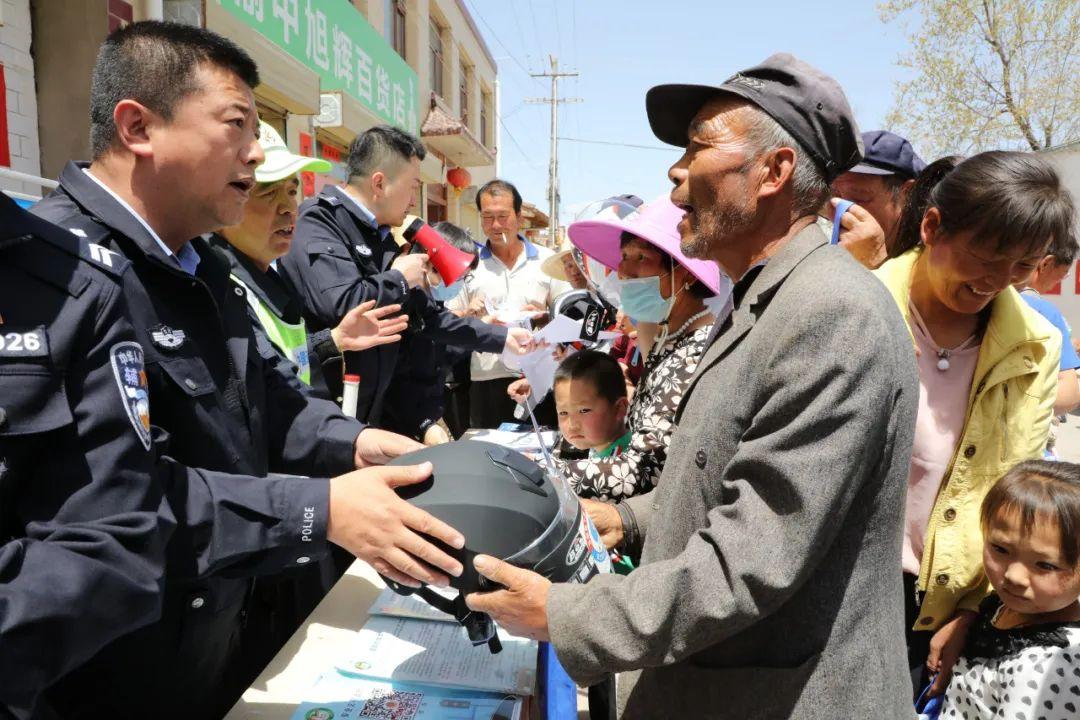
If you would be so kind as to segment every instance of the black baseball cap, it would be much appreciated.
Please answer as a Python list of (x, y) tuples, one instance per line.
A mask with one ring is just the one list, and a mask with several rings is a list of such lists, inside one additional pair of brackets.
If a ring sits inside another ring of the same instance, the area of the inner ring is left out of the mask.
[(925, 162), (916, 154), (911, 144), (907, 139), (886, 130), (876, 130), (862, 133), (864, 152), (863, 160), (848, 172), (877, 175), (896, 175), (911, 179), (917, 177), (926, 166)]
[(833, 78), (790, 54), (778, 52), (756, 66), (739, 72), (717, 86), (674, 84), (655, 86), (648, 91), (646, 99), (648, 118), (654, 134), (663, 142), (682, 147), (688, 145), (688, 130), (691, 120), (708, 100), (723, 94), (735, 95), (754, 104), (778, 123), (799, 142), (823, 172), (828, 182), (857, 164), (862, 156), (862, 143), (853, 114), (842, 88)]

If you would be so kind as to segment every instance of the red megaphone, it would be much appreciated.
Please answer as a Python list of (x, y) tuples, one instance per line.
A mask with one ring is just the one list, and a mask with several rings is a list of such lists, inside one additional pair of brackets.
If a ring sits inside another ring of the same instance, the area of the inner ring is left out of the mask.
[(474, 259), (473, 255), (456, 248), (422, 219), (416, 218), (403, 232), (403, 236), (408, 242), (420, 245), (426, 253), (432, 265), (447, 286), (451, 285), (463, 276), (469, 269)]

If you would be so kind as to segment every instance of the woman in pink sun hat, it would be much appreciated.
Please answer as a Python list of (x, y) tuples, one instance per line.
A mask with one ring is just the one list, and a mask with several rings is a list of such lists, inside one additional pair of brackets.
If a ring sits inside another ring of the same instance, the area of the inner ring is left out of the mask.
[[(578, 496), (616, 503), (628, 497), (651, 491), (659, 478), (666, 460), (675, 413), (703, 352), (714, 318), (709, 306), (726, 301), (731, 285), (714, 263), (686, 258), (681, 251), (677, 225), (684, 214), (665, 194), (622, 219), (599, 217), (570, 224), (567, 232), (572, 243), (585, 254), (616, 273), (621, 310), (639, 323), (659, 323), (661, 332), (649, 351), (642, 376), (626, 419), (631, 436), (629, 447), (619, 456), (569, 461), (562, 465)], [(617, 512), (610, 505), (588, 503), (589, 512)]]

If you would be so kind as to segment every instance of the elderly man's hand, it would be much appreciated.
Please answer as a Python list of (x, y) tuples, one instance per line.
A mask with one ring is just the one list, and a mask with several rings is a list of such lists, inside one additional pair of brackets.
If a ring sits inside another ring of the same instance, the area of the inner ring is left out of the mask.
[(368, 427), (362, 430), (357, 437), (355, 444), (355, 464), (358, 469), (384, 464), (401, 455), (424, 448), (422, 444), (408, 437), (380, 429)]
[(621, 516), (613, 504), (591, 499), (581, 499), (581, 504), (583, 509), (587, 514), (599, 533), (602, 541), (607, 549), (611, 550), (621, 544), (624, 538), (624, 529)]
[(474, 560), (474, 566), (481, 575), (505, 587), (505, 590), (483, 593), (473, 593), (466, 596), (466, 604), (472, 611), (488, 613), (498, 625), (515, 635), (542, 641), (550, 641), (547, 622), (546, 607), (547, 592), (552, 583), (536, 573), (516, 567), (490, 556), (478, 555)]
[[(869, 269), (877, 269), (887, 258), (887, 250), (884, 231), (874, 218), (861, 206), (853, 203), (840, 219), (841, 231), (839, 237), (839, 245), (849, 251), (855, 259)], [(834, 209), (840, 200), (834, 197), (831, 202)]]

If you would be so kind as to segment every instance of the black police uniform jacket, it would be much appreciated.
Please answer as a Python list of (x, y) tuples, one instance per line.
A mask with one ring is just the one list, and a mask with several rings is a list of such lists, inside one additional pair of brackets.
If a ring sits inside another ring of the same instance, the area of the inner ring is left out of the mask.
[[(391, 237), (382, 238), (377, 229), (363, 216), (353, 200), (339, 188), (332, 186), (302, 204), (289, 253), (278, 261), (278, 266), (300, 293), (304, 302), (304, 316), (310, 333), (336, 326), (350, 309), (368, 300), (375, 300), (379, 306), (400, 303), (411, 318), (408, 333), (418, 333), (433, 341), (482, 352), (501, 352), (506, 342), (507, 328), (483, 323), (474, 318), (459, 318), (437, 304), (421, 289), (409, 288), (403, 275), (390, 267), (401, 250)], [(398, 359), (407, 343), (402, 346), (387, 345), (357, 353), (345, 353), (346, 370), (361, 376), (357, 417), (375, 424), (382, 418), (387, 390), (394, 378)], [(337, 397), (340, 392), (341, 363), (336, 361), (323, 366), (330, 397)], [(407, 391), (399, 394), (394, 402), (411, 402)]]
[(50, 714), (39, 696), (49, 686), (124, 633), (158, 619), (165, 543), (172, 522), (157, 519), (163, 493), (153, 479), (142, 350), (135, 341), (120, 284), (129, 264), (120, 257), (84, 242), (17, 207), (6, 195), (0, 194), (0, 717), (43, 717)]
[(56, 705), (69, 701), (68, 715), (93, 717), (153, 704), (155, 714), (165, 717), (202, 717), (219, 712), (233, 698), (229, 670), (243, 665), (235, 660), (242, 611), (251, 576), (305, 564), (325, 553), (329, 482), (298, 477), (266, 477), (269, 472), (328, 477), (354, 467), (354, 443), (362, 425), (342, 415), (333, 404), (311, 398), (265, 337), (254, 333), (243, 290), (229, 278), (229, 264), (200, 237), (190, 241), (201, 258), (195, 276), (188, 275), (161, 248), (139, 220), (83, 170), (84, 164), (68, 163), (61, 175), (59, 188), (33, 208), (34, 212), (130, 260), (134, 277), (125, 287), (137, 337), (144, 349), (156, 452), (170, 463), (165, 490), (178, 525), (169, 546), (163, 619), (111, 645), (54, 693)]

